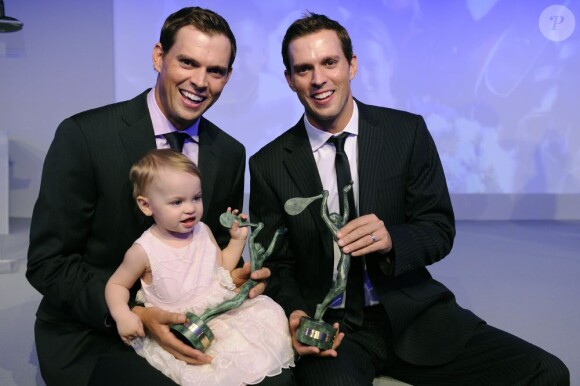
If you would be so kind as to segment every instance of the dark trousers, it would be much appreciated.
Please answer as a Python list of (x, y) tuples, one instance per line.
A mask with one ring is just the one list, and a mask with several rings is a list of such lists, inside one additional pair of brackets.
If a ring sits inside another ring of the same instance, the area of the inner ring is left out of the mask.
[[(299, 385), (330, 385), (334, 386), (359, 385), (371, 385), (374, 377), (380, 374), (388, 375), (412, 385), (494, 385), (570, 385), (570, 375), (568, 369), (558, 358), (535, 346), (515, 336), (483, 323), (476, 328), (473, 336), (456, 359), (442, 366), (419, 366), (404, 362), (396, 357), (390, 334), (390, 326), (387, 315), (382, 306), (374, 306), (365, 308), (364, 326), (359, 330), (352, 332), (347, 331), (338, 352), (337, 358), (302, 357), (297, 361), (294, 373)], [(329, 310), (325, 316), (325, 320), (332, 323), (341, 319), (341, 311)]]
[[(112, 347), (108, 352), (101, 356), (94, 370), (90, 381), (89, 386), (146, 386), (150, 385), (159, 386), (176, 386), (174, 382), (153, 367), (143, 358), (136, 354), (132, 348), (121, 344)], [(263, 381), (258, 384), (261, 386), (291, 386), (295, 385), (293, 374), (291, 369), (283, 369), (281, 374), (273, 377), (266, 377)]]

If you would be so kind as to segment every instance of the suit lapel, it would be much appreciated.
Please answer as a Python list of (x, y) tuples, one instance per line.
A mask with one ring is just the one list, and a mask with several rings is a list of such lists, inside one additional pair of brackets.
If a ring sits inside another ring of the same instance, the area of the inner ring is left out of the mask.
[(125, 149), (130, 166), (145, 155), (150, 150), (156, 148), (155, 136), (151, 120), (147, 106), (146, 97), (148, 90), (127, 103), (127, 107), (121, 116), (121, 118), (127, 126), (119, 131), (120, 139)]
[(202, 172), (203, 202), (204, 208), (211, 208), (211, 199), (214, 195), (213, 193), (215, 188), (218, 166), (218, 162), (220, 155), (220, 148), (216, 142), (215, 135), (216, 134), (205, 118), (201, 117), (199, 127), (198, 166)]
[(288, 173), (303, 197), (309, 197), (317, 195), (321, 193), (323, 188), (313, 156), (311, 146), (302, 121), (293, 128), (286, 146), (287, 154), (283, 161), (285, 167)]
[[(291, 129), (289, 138), (286, 145), (287, 153), (283, 161), (283, 163), (290, 177), (300, 192), (301, 197), (312, 197), (321, 194), (323, 190), (322, 184), (314, 158), (309, 140), (302, 119)], [(321, 201), (317, 200), (307, 208), (309, 214), (313, 219), (319, 231), (323, 233), (328, 232), (326, 225), (320, 215), (320, 205)], [(332, 239), (328, 237), (328, 242), (324, 243), (325, 256), (333, 257)]]
[(359, 109), (358, 167), (359, 181), (359, 216), (373, 212), (377, 198), (376, 184), (379, 179), (377, 162), (382, 158), (381, 155), (384, 150), (383, 145), (384, 141), (380, 140), (380, 128), (377, 122), (369, 116), (364, 104), (357, 101), (357, 105)]

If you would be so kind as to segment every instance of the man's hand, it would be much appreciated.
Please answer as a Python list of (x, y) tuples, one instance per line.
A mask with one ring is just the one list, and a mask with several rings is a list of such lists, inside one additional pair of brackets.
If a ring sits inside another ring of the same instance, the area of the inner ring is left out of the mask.
[(185, 315), (166, 311), (155, 307), (143, 307), (137, 306), (131, 310), (139, 316), (148, 334), (163, 348), (170, 353), (176, 358), (190, 364), (196, 365), (209, 363), (214, 359), (210, 356), (185, 344), (175, 337), (168, 327), (173, 324), (183, 324), (186, 320)]
[(388, 253), (392, 248), (392, 241), (390, 235), (385, 226), (383, 221), (373, 214), (369, 214), (356, 218), (349, 222), (337, 232), (338, 244), (344, 253), (349, 253), (353, 256), (360, 256), (371, 253), (376, 252), (384, 254)]
[[(289, 326), (291, 334), (293, 347), (296, 353), (301, 356), (312, 355), (323, 357), (336, 357), (337, 355), (336, 349), (338, 348), (344, 336), (344, 333), (340, 332), (335, 337), (332, 348), (327, 350), (322, 351), (317, 347), (305, 345), (300, 342), (296, 339), (296, 333), (302, 316), (308, 316), (303, 310), (296, 310), (291, 313), (289, 319)], [(336, 323), (333, 326), (338, 329), (340, 324)]]
[[(266, 286), (265, 279), (270, 278), (271, 273), (269, 269), (264, 267), (251, 273), (251, 278), (259, 283), (251, 289), (249, 293), (249, 298), (254, 298), (261, 294), (265, 291)], [(251, 268), (249, 262), (245, 262), (242, 268), (237, 268), (232, 270), (231, 274), (233, 282), (238, 288), (245, 283), (250, 277)]]

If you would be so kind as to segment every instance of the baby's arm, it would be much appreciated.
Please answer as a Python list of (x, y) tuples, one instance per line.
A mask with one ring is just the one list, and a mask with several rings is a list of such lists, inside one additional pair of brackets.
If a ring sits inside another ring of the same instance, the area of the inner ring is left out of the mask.
[[(231, 239), (227, 246), (222, 251), (218, 251), (217, 257), (218, 265), (231, 272), (235, 268), (236, 268), (242, 254), (248, 235), (248, 227), (246, 226), (240, 227), (238, 221), (235, 221), (229, 231)], [(231, 210), (229, 207), (227, 211), (232, 213), (238, 216), (238, 209)], [(247, 220), (247, 214), (241, 214), (239, 215), (243, 220)], [(217, 245), (210, 230), (209, 232), (215, 245)]]
[(108, 307), (111, 314), (116, 323), (118, 332), (122, 340), (127, 344), (133, 339), (138, 336), (142, 337), (145, 335), (143, 325), (139, 317), (131, 311), (128, 305), (130, 294), (129, 290), (145, 271), (148, 265), (148, 260), (145, 252), (139, 244), (134, 244), (126, 253), (123, 261), (107, 282), (105, 290), (105, 295)]

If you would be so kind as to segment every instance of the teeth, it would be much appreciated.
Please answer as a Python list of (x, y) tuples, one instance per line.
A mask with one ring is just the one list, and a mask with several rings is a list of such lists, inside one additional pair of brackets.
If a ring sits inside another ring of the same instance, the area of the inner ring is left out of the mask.
[(200, 102), (204, 100), (205, 99), (192, 93), (187, 91), (182, 91), (182, 95), (194, 102)]
[(323, 93), (315, 95), (314, 98), (314, 99), (321, 100), (326, 98), (330, 96), (333, 92), (334, 91), (328, 91)]

